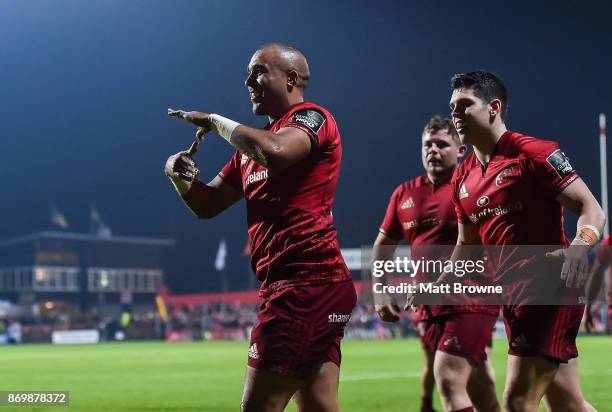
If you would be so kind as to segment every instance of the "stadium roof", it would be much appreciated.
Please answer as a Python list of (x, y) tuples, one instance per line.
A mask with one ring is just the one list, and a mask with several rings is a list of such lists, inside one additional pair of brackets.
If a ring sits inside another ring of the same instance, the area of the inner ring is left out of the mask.
[(52, 239), (75, 240), (81, 241), (100, 242), (130, 243), (135, 244), (158, 246), (175, 246), (175, 239), (140, 237), (116, 236), (110, 236), (106, 237), (92, 234), (84, 233), (52, 231), (43, 231), (1, 241), (0, 242), (0, 247), (27, 242), (43, 238)]

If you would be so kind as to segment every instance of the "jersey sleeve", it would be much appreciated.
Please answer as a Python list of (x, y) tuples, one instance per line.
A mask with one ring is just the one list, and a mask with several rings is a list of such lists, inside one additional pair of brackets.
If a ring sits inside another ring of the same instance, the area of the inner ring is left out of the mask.
[(229, 184), (241, 193), (243, 193), (242, 178), (241, 172), (240, 165), (241, 154), (237, 151), (234, 155), (225, 165), (218, 174), (225, 182)]
[(397, 212), (397, 208), (401, 194), (401, 186), (399, 186), (393, 193), (390, 198), (388, 206), (382, 223), (380, 227), (380, 232), (386, 235), (395, 239), (401, 240), (403, 236), (401, 224), (398, 217)]
[(329, 122), (327, 116), (323, 111), (316, 108), (303, 108), (297, 110), (291, 115), (289, 120), (285, 127), (292, 127), (297, 128), (305, 132), (309, 137), (314, 147), (324, 147), (330, 145), (333, 140), (333, 132), (329, 126)]
[(532, 175), (544, 190), (546, 190), (552, 196), (556, 196), (575, 180), (579, 177), (571, 165), (568, 157), (561, 151), (556, 143), (549, 141), (543, 141), (538, 144), (536, 151), (527, 159), (527, 168)]

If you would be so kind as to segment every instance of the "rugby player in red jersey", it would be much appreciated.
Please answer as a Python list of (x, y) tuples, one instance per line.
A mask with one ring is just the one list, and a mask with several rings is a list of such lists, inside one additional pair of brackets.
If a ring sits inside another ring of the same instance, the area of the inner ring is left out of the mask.
[[(603, 239), (598, 247), (595, 260), (591, 268), (589, 278), (586, 289), (587, 304), (585, 310), (585, 323), (587, 331), (591, 332), (593, 328), (592, 307), (592, 303), (597, 297), (602, 287), (605, 272), (612, 263), (612, 237), (608, 236)], [(612, 286), (608, 291), (608, 329), (610, 329), (612, 322)]]
[(356, 301), (355, 290), (340, 250), (332, 220), (332, 208), (341, 160), (340, 136), (333, 116), (321, 106), (304, 101), (303, 94), (310, 75), (307, 62), (302, 52), (291, 46), (270, 43), (256, 51), (248, 64), (246, 84), (255, 114), (267, 116), (268, 124), (262, 129), (251, 128), (215, 114), (168, 109), (169, 115), (185, 119), (200, 127), (198, 135), (213, 130), (236, 148), (236, 153), (213, 180), (206, 184), (196, 179), (199, 172), (188, 152), (181, 152), (168, 158), (165, 170), (188, 207), (200, 218), (212, 218), (242, 198), (246, 200), (249, 241), (252, 251), (252, 266), (261, 283), (260, 294), (262, 301), (257, 322), (251, 333), (245, 382), (241, 407), (242, 411), (282, 411), (293, 396), (300, 411), (338, 411), (338, 387), (340, 358), (340, 341)]
[[(494, 374), (485, 350), (499, 312), (499, 306), (460, 306), (420, 305), (417, 311), (422, 331), (421, 337), (425, 360), (421, 382), (422, 391), (421, 412), (433, 412), (432, 393), (436, 380), (445, 410), (461, 410), (473, 404), (479, 411), (488, 412), (500, 410), (496, 395)], [(402, 238), (412, 247), (412, 259), (419, 259), (423, 253), (429, 257), (433, 253), (445, 253), (431, 250), (426, 245), (454, 245), (457, 238), (457, 223), (455, 211), (450, 199), (452, 195), (451, 178), (460, 158), (466, 153), (466, 146), (462, 145), (450, 119), (434, 116), (424, 128), (422, 136), (422, 162), (426, 173), (399, 185), (392, 194), (380, 231), (375, 241), (373, 260), (391, 259), (397, 245)], [(386, 301), (376, 306), (377, 312), (382, 320), (392, 322), (399, 321), (398, 313), (399, 309), (388, 296)]]
[[(473, 145), (474, 150), (457, 169), (453, 177), (453, 196), (458, 218), (458, 244), (452, 258), (458, 258), (464, 244), (506, 245), (560, 245), (566, 247), (547, 254), (549, 266), (558, 267), (562, 277), (533, 273), (527, 282), (546, 282), (551, 288), (562, 281), (568, 288), (581, 286), (586, 274), (588, 248), (597, 242), (605, 221), (603, 211), (585, 184), (577, 175), (566, 156), (553, 141), (543, 140), (506, 130), (507, 93), (505, 87), (495, 75), (483, 70), (454, 76), (452, 80), (451, 115), (462, 142)], [(507, 411), (537, 411), (541, 399), (546, 395), (547, 406), (553, 411), (588, 411), (594, 409), (583, 399), (578, 378), (576, 339), (583, 311), (583, 305), (551, 306), (519, 305), (506, 305), (503, 310), (510, 347), (504, 401)], [(563, 207), (578, 215), (578, 228), (570, 246), (563, 229)], [(547, 257), (534, 256), (527, 264), (542, 262)], [(527, 265), (523, 272), (529, 273)]]

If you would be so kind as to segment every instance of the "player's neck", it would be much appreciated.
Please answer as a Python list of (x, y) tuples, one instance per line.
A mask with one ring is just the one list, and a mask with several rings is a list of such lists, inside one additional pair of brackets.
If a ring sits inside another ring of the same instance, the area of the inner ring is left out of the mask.
[(268, 118), (270, 125), (276, 120), (281, 117), (288, 112), (291, 108), (293, 106), (304, 102), (303, 94), (295, 94), (291, 93), (293, 94), (288, 95), (286, 101), (273, 113), (268, 114)]
[(448, 181), (452, 177), (454, 170), (454, 169), (450, 170), (450, 171), (438, 174), (427, 173), (427, 177), (430, 182), (435, 186), (439, 186), (443, 184)]
[(502, 123), (495, 125), (494, 126), (473, 142), (474, 152), (481, 164), (486, 164), (490, 161), (496, 145), (503, 134), (507, 131), (506, 126)]

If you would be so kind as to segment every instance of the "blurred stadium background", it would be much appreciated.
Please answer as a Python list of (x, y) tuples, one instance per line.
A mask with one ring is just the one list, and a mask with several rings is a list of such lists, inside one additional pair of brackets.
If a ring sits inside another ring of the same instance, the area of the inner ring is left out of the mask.
[[(359, 270), (358, 248), (373, 242), (391, 190), (400, 182), (420, 173), (420, 130), (431, 115), (448, 113), (449, 79), (453, 73), (482, 67), (497, 72), (510, 89), (510, 128), (558, 141), (594, 194), (601, 196), (597, 114), (612, 113), (612, 89), (609, 82), (612, 6), (604, 1), (577, 6), (574, 2), (507, 4), (502, 8), (484, 2), (412, 4), (408, 2), (293, 2), (289, 5), (267, 0), (254, 4), (236, 1), (102, 1), (85, 4), (76, 0), (0, 2), (0, 34), (7, 43), (0, 49), (3, 107), (0, 118), (3, 201), (0, 208), (0, 390), (70, 390), (73, 411), (236, 410), (241, 389), (249, 331), (255, 320), (257, 282), (249, 267), (243, 204), (212, 221), (196, 221), (180, 202), (161, 171), (166, 158), (191, 142), (192, 129), (164, 117), (168, 106), (216, 111), (248, 124), (262, 123), (251, 115), (243, 82), (248, 58), (259, 45), (276, 40), (298, 45), (308, 57), (313, 74), (307, 97), (328, 107), (337, 118), (343, 136), (344, 158), (334, 214), (341, 244), (359, 288), (368, 289)], [(347, 330), (341, 388), (342, 406), (347, 411), (413, 411), (418, 405), (419, 344), (408, 314), (396, 325), (382, 324), (364, 297), (356, 309)], [(612, 341), (602, 305), (594, 307), (598, 336), (580, 337), (582, 383), (587, 397), (600, 411), (612, 411)], [(233, 153), (225, 143), (212, 137), (197, 156), (204, 179), (212, 177)], [(507, 344), (503, 339), (503, 327), (498, 327), (494, 361), (501, 390)], [(568, 215), (567, 228), (572, 231), (576, 220)], [(61, 345), (88, 342), (92, 345)]]

